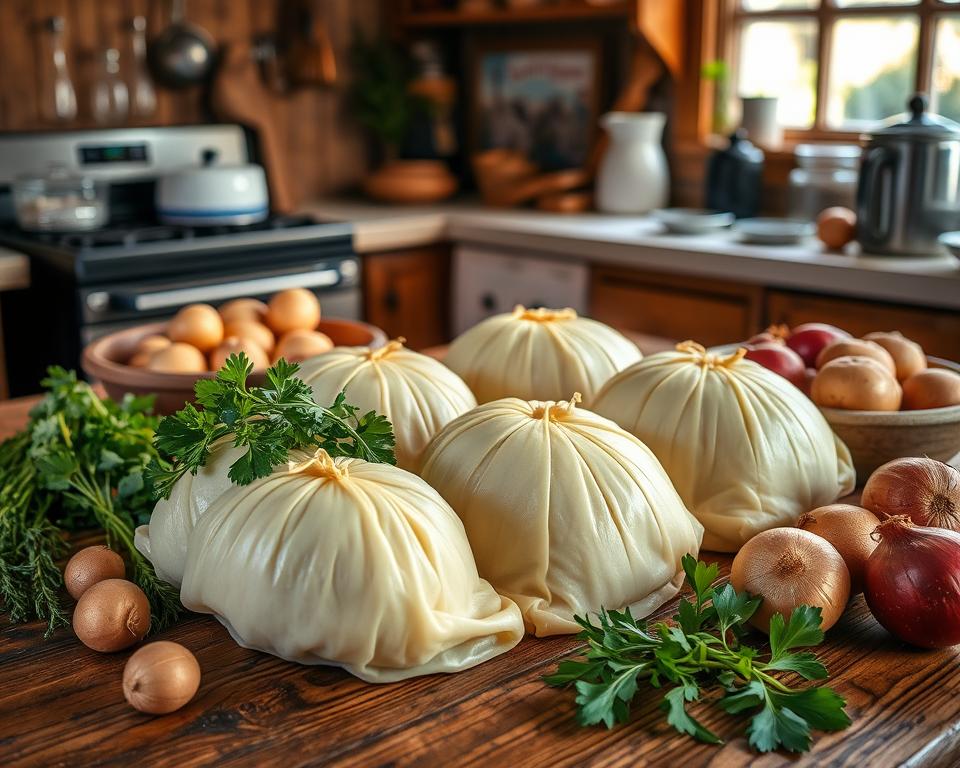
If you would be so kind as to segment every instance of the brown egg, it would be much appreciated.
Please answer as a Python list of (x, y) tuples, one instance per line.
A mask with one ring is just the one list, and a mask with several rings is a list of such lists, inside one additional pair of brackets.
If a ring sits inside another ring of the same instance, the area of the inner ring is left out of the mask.
[(259, 300), (251, 298), (238, 298), (221, 305), (218, 310), (225, 325), (233, 321), (245, 320), (264, 324), (268, 308), (266, 304)]
[(834, 250), (839, 250), (855, 239), (856, 233), (856, 214), (850, 209), (843, 207), (831, 207), (822, 211), (817, 218), (817, 235), (827, 248)]
[(151, 370), (168, 373), (196, 373), (208, 371), (206, 358), (197, 348), (189, 344), (177, 342), (164, 349), (154, 352), (150, 357), (146, 367)]
[(848, 356), (834, 359), (824, 365), (818, 372), (811, 386), (811, 398), (818, 406), (853, 410), (894, 411), (899, 409), (902, 395), (901, 387), (892, 374), (874, 359), (860, 356)]
[(264, 370), (269, 367), (269, 358), (266, 352), (254, 341), (248, 338), (229, 336), (216, 348), (210, 354), (210, 370), (217, 371), (222, 367), (230, 355), (243, 352), (253, 364), (255, 370)]
[(168, 337), (157, 334), (153, 334), (145, 337), (140, 340), (137, 345), (137, 352), (151, 352), (168, 347), (172, 342)]
[(902, 382), (911, 376), (927, 368), (927, 357), (919, 344), (906, 338), (898, 330), (890, 332), (873, 332), (865, 335), (863, 339), (875, 342), (884, 348), (890, 354), (894, 361), (898, 380)]
[(219, 314), (212, 306), (205, 304), (194, 304), (182, 308), (169, 322), (167, 328), (167, 334), (172, 341), (190, 344), (203, 352), (209, 352), (221, 342), (224, 336), (224, 329), (223, 322)]
[(114, 578), (101, 581), (91, 586), (82, 594), (75, 608), (72, 623), (75, 634), (87, 647), (100, 652), (114, 652), (126, 648), (143, 639), (149, 631), (151, 620), (149, 601), (143, 591), (136, 585), (126, 580)]
[(258, 322), (247, 320), (236, 320), (228, 323), (225, 327), (225, 335), (240, 338), (248, 339), (252, 341), (269, 355), (275, 346), (275, 338), (273, 332), (266, 326)]
[(123, 692), (127, 702), (137, 710), (151, 714), (166, 714), (177, 710), (189, 702), (198, 690), (201, 678), (200, 666), (192, 653), (182, 645), (168, 641), (156, 641), (145, 645), (132, 654), (125, 665), (123, 675)]
[(322, 354), (332, 349), (334, 345), (330, 337), (323, 333), (309, 330), (293, 330), (282, 336), (274, 351), (273, 361), (283, 358), (290, 362), (300, 362), (308, 358)]
[(825, 347), (817, 356), (816, 365), (817, 369), (821, 368), (827, 363), (837, 358), (853, 356), (866, 357), (873, 359), (888, 371), (892, 376), (896, 376), (896, 366), (892, 357), (883, 347), (873, 341), (847, 338), (836, 340)]
[(268, 303), (267, 324), (276, 334), (280, 335), (293, 330), (312, 330), (316, 328), (321, 316), (320, 304), (316, 296), (306, 289), (297, 288), (280, 292), (274, 295)]
[(919, 410), (960, 405), (960, 374), (946, 369), (929, 369), (915, 374), (903, 382), (903, 396), (902, 409), (907, 410)]
[(151, 359), (154, 353), (153, 351), (143, 351), (135, 353), (127, 362), (127, 365), (136, 368), (143, 368), (148, 367), (150, 359)]
[(83, 548), (71, 557), (64, 570), (64, 580), (67, 591), (77, 601), (87, 589), (98, 582), (108, 579), (123, 579), (125, 575), (125, 565), (121, 556), (106, 546), (100, 545)]

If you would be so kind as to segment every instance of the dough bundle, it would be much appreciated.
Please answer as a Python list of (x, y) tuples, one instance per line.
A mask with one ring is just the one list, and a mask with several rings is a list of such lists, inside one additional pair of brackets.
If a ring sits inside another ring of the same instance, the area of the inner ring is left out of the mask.
[(452, 371), (437, 360), (405, 348), (401, 341), (390, 341), (386, 346), (375, 349), (364, 347), (339, 347), (304, 362), (298, 375), (312, 387), (315, 401), (325, 405), (331, 403), (341, 391), (346, 390), (346, 402), (359, 408), (361, 414), (373, 410), (386, 416), (393, 424), (396, 440), (395, 449), (398, 467), (413, 469), (423, 448), (442, 426), (476, 405), (476, 400), (466, 384)]
[(609, 420), (575, 406), (578, 395), (568, 402), (543, 402), (506, 398), (482, 405), (448, 424), (422, 454), (421, 476), (442, 494), (462, 519), (481, 575), (503, 594), (518, 602), (529, 630), (539, 636), (578, 632), (573, 616), (629, 606), (636, 616), (646, 616), (678, 592), (682, 579), (681, 557), (698, 552), (703, 528), (687, 510), (655, 456), (641, 442)]
[(514, 648), (523, 635), (523, 622), (517, 606), (480, 578), (460, 520), (438, 494), (418, 477), (394, 466), (344, 458), (333, 459), (320, 450), (306, 460), (242, 487), (233, 487), (211, 504), (190, 534), (180, 599), (189, 610), (215, 614), (240, 645), (306, 664), (333, 664), (369, 682), (390, 682), (428, 673), (460, 671)]
[(684, 502), (705, 527), (703, 548), (733, 553), (755, 534), (773, 527), (794, 525), (802, 513), (831, 502), (854, 489), (855, 474), (848, 449), (834, 433), (816, 406), (796, 387), (777, 374), (743, 358), (743, 349), (727, 356), (712, 354), (695, 342), (683, 342), (676, 350), (655, 354), (617, 375), (598, 393), (593, 406), (598, 413), (613, 420), (640, 439), (656, 454)]
[(463, 379), (481, 404), (506, 396), (530, 400), (561, 400), (575, 391), (581, 392), (588, 403), (599, 388), (614, 374), (641, 359), (642, 355), (636, 345), (612, 328), (594, 320), (578, 317), (574, 310), (528, 309), (518, 305), (513, 312), (488, 318), (459, 336), (451, 345), (443, 362)]

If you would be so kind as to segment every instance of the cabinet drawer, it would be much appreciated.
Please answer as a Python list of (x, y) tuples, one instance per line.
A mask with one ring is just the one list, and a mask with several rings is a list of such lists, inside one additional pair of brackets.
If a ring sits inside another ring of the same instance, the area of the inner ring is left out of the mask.
[(767, 295), (767, 318), (770, 323), (783, 323), (793, 326), (806, 322), (823, 322), (835, 325), (858, 337), (872, 331), (898, 330), (921, 345), (928, 354), (960, 361), (960, 312), (896, 305), (837, 297), (824, 296), (777, 290), (770, 290)]
[(707, 346), (716, 345), (748, 338), (761, 323), (762, 290), (756, 287), (666, 275), (658, 275), (616, 268), (598, 267), (592, 273), (590, 305), (592, 317), (615, 327), (678, 340), (693, 339)]

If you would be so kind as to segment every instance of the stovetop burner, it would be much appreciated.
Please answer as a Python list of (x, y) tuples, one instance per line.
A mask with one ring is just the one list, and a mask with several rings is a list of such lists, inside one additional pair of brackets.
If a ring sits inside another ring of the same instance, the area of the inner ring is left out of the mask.
[(21, 233), (21, 236), (49, 245), (76, 251), (115, 246), (131, 247), (148, 243), (183, 241), (228, 235), (291, 229), (300, 227), (313, 226), (318, 223), (312, 216), (304, 215), (271, 216), (263, 222), (247, 225), (227, 225), (196, 227), (150, 223), (125, 226), (116, 226), (90, 232), (64, 233)]

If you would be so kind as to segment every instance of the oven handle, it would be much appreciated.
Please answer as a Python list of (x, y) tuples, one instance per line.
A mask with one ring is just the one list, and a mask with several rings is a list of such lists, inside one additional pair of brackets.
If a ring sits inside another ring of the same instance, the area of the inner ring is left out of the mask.
[(292, 288), (319, 288), (337, 285), (342, 278), (338, 269), (326, 269), (307, 273), (281, 275), (234, 282), (136, 294), (111, 293), (111, 303), (119, 304), (140, 311), (146, 311), (170, 308), (192, 303), (207, 303), (248, 296), (255, 296)]

